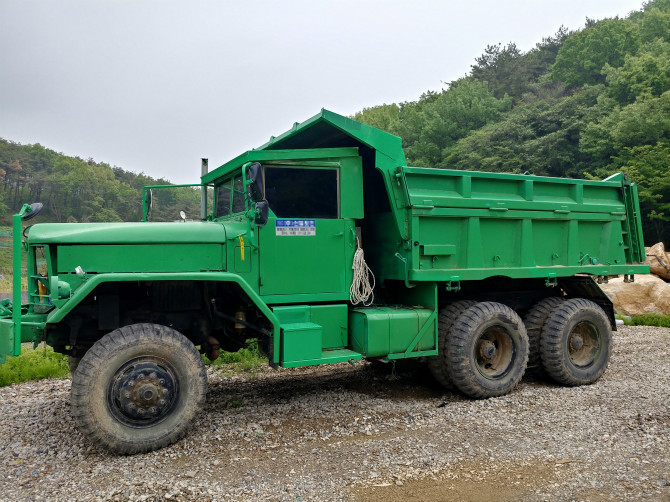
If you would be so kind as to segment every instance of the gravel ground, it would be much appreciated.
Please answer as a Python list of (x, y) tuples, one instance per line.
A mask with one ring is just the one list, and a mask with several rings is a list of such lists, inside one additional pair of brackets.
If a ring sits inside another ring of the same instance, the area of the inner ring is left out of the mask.
[(267, 369), (254, 377), (228, 376), (211, 371), (207, 407), (185, 439), (161, 451), (130, 457), (115, 457), (98, 449), (75, 430), (69, 414), (70, 379), (31, 382), (0, 389), (0, 500), (284, 500), (289, 501), (334, 500), (398, 501), (402, 500), (525, 501), (551, 500), (604, 501), (638, 500), (670, 501), (670, 388), (667, 381), (670, 364), (670, 328), (622, 327), (615, 335), (615, 349), (608, 371), (596, 385), (574, 388), (559, 387), (546, 382), (526, 380), (510, 395), (476, 402), (436, 388), (421, 370), (390, 373), (390, 365), (348, 364), (278, 371)]

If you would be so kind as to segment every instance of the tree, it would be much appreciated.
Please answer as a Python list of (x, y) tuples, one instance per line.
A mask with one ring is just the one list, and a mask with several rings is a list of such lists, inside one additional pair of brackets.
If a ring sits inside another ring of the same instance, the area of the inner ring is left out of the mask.
[(581, 150), (597, 158), (608, 160), (612, 156), (619, 155), (624, 148), (631, 148), (636, 146), (656, 143), (661, 140), (670, 138), (670, 90), (657, 97), (642, 97), (631, 104), (623, 107), (617, 107), (600, 121), (595, 121), (587, 125), (584, 132)]
[(639, 20), (639, 24), (640, 38), (642, 42), (651, 42), (658, 39), (663, 39), (670, 42), (670, 0), (655, 0), (647, 3), (644, 8), (644, 12)]
[(559, 51), (552, 69), (552, 78), (560, 81), (569, 86), (604, 83), (606, 78), (601, 72), (606, 63), (613, 67), (618, 67), (624, 64), (626, 54), (634, 53), (639, 45), (637, 25), (628, 19), (613, 18), (600, 21), (590, 25), (581, 31), (573, 34), (566, 39)]
[(442, 165), (445, 150), (473, 130), (477, 129), (494, 120), (511, 108), (511, 98), (496, 99), (488, 90), (486, 84), (472, 79), (464, 79), (438, 95), (432, 96), (418, 104), (401, 109), (399, 131), (401, 137), (406, 138), (404, 145), (408, 162), (418, 166), (435, 167)]
[(400, 116), (400, 107), (395, 104), (385, 104), (367, 108), (365, 108), (361, 111), (356, 113), (352, 118), (355, 120), (390, 133), (395, 134), (398, 128)]
[(643, 233), (646, 237), (646, 245), (670, 239), (670, 168), (670, 140), (663, 140), (656, 143), (624, 148), (617, 156), (613, 158), (612, 163), (598, 172), (602, 178), (617, 172), (627, 172), (632, 181), (637, 183), (640, 202), (640, 207), (643, 219)]
[(583, 171), (584, 158), (579, 148), (580, 136), (586, 119), (603, 89), (602, 85), (584, 89), (571, 96), (565, 96), (560, 93), (548, 94), (542, 99), (521, 103), (499, 120), (473, 132), (468, 136), (458, 142), (446, 153), (443, 167), (492, 171), (497, 172), (521, 172), (530, 171), (535, 174), (557, 176), (579, 176)]
[(622, 104), (628, 104), (634, 102), (639, 97), (659, 96), (664, 92), (670, 89), (670, 43), (657, 39), (652, 42), (645, 44), (638, 55), (626, 55), (624, 64), (618, 68), (606, 64), (603, 70), (608, 86), (608, 93)]
[(520, 97), (529, 80), (528, 75), (521, 71), (519, 61), (522, 54), (515, 44), (511, 42), (504, 46), (500, 44), (487, 46), (483, 54), (476, 59), (476, 64), (471, 66), (471, 78), (487, 84), (489, 92), (495, 97), (500, 99), (506, 96)]
[[(156, 180), (143, 174), (138, 175), (104, 163), (98, 163), (90, 158), (86, 160), (57, 153), (38, 144), (22, 145), (0, 138), (0, 223), (9, 224), (12, 212), (18, 211), (23, 203), (40, 201), (46, 205), (41, 215), (41, 221), (82, 221), (138, 221), (141, 215), (141, 189), (143, 185), (170, 184), (167, 180)], [(163, 207), (167, 218), (172, 220), (178, 217), (179, 210), (184, 209), (191, 215), (199, 214), (199, 191), (189, 190), (174, 199), (173, 205)]]

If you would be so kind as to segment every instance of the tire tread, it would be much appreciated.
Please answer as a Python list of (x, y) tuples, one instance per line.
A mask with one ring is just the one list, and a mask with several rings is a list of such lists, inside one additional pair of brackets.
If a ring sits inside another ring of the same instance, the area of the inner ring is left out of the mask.
[(525, 316), (523, 320), (525, 325), (529, 341), (529, 356), (527, 372), (531, 372), (537, 376), (543, 376), (544, 372), (540, 352), (540, 337), (542, 329), (548, 318), (555, 309), (565, 301), (562, 297), (554, 297), (545, 298), (535, 303)]
[[(115, 453), (122, 454), (131, 454), (147, 452), (161, 448), (173, 443), (185, 435), (195, 415), (200, 412), (204, 405), (207, 387), (206, 378), (206, 369), (196, 348), (187, 338), (171, 328), (159, 325), (142, 323), (118, 328), (96, 342), (84, 355), (72, 380), (71, 397), (71, 414), (75, 423), (81, 431), (93, 444), (100, 445)], [(92, 408), (91, 397), (94, 393), (103, 391), (94, 378), (105, 366), (110, 358), (121, 350), (125, 350), (142, 343), (156, 343), (167, 347), (186, 365), (188, 373), (195, 376), (192, 382), (183, 382), (194, 394), (174, 427), (157, 438), (147, 438), (137, 437), (130, 441), (115, 437), (100, 424)]]
[[(552, 379), (559, 383), (570, 386), (585, 385), (593, 383), (601, 377), (607, 367), (611, 353), (611, 343), (612, 337), (608, 319), (602, 309), (595, 303), (589, 300), (581, 298), (575, 298), (565, 301), (552, 312), (545, 323), (540, 336), (540, 352), (543, 368)], [(588, 371), (575, 368), (570, 364), (566, 353), (569, 330), (574, 319), (581, 315), (586, 315), (595, 323), (600, 323), (603, 330), (603, 355)]]
[[(528, 341), (524, 324), (516, 312), (506, 305), (495, 302), (481, 302), (465, 310), (454, 322), (447, 336), (447, 352), (449, 373), (451, 380), (458, 389), (466, 395), (475, 398), (486, 398), (499, 396), (509, 393), (520, 381), (524, 373), (528, 359)], [(514, 341), (517, 345), (515, 349), (517, 353), (513, 368), (509, 374), (509, 378), (499, 381), (484, 381), (477, 378), (477, 369), (473, 367), (473, 363), (470, 358), (477, 333), (482, 325), (494, 318), (500, 319), (518, 331), (518, 340)]]
[(454, 387), (448, 372), (447, 343), (447, 335), (454, 321), (466, 310), (478, 302), (470, 300), (461, 300), (448, 305), (440, 310), (438, 316), (438, 355), (428, 359), (428, 367), (434, 379), (444, 387), (448, 389), (453, 389)]

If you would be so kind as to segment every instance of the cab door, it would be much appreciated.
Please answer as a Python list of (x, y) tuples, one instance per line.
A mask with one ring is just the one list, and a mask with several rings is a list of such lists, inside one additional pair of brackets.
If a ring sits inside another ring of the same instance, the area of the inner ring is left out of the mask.
[[(287, 162), (263, 163), (263, 169), (266, 198), (269, 204), (270, 216), (266, 225), (259, 229), (260, 295), (313, 295), (328, 294), (328, 300), (347, 300), (351, 276), (351, 265), (353, 257), (355, 229), (353, 220), (342, 218), (340, 212), (340, 163), (331, 162)], [(295, 301), (287, 297), (286, 301)], [(278, 298), (272, 301), (282, 301)]]

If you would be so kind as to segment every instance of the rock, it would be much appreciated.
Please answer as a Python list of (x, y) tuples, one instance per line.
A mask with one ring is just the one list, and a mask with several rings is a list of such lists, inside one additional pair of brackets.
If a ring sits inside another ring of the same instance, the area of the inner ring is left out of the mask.
[(600, 286), (614, 303), (615, 312), (626, 315), (639, 315), (651, 313), (670, 314), (670, 285), (660, 278), (654, 275), (636, 275), (634, 283), (623, 283), (623, 277), (610, 279), (608, 283)]
[(665, 251), (663, 242), (660, 242), (652, 246), (645, 248), (646, 259), (644, 263), (649, 264), (651, 273), (660, 277), (670, 280), (670, 254)]

